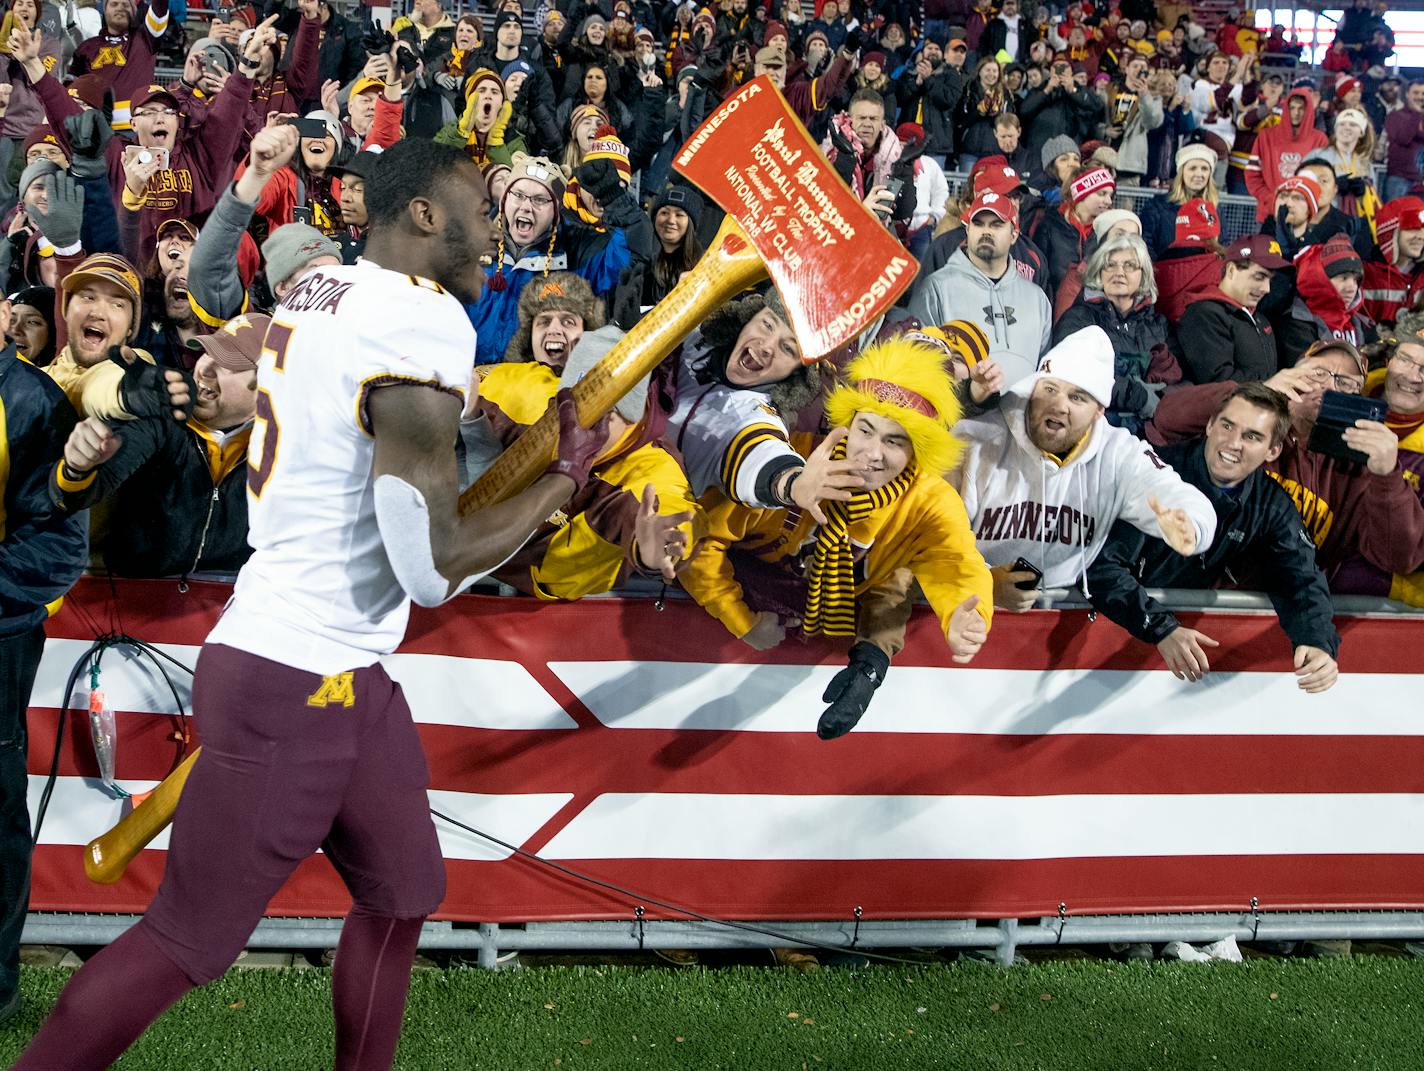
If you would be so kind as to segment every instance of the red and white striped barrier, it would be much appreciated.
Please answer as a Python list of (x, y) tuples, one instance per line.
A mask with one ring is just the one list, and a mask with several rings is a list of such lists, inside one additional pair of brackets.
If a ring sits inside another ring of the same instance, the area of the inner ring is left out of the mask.
[[(1216, 612), (1181, 616), (1223, 644), (1208, 680), (1189, 686), (1162, 670), (1156, 652), (1080, 610), (996, 615), (990, 641), (972, 667), (952, 666), (933, 617), (917, 612), (907, 643), (859, 729), (834, 743), (813, 736), (823, 688), (844, 659), (835, 646), (793, 640), (764, 655), (748, 650), (691, 603), (602, 598), (569, 605), (470, 595), (434, 611), (415, 611), (406, 643), (387, 665), (406, 690), (430, 760), (433, 806), (475, 827), (587, 874), (710, 913), (733, 918), (844, 919), (859, 905), (867, 918), (1015, 917), (1057, 913), (1244, 910), (1254, 896), (1262, 910), (1424, 908), (1424, 722), (1419, 701), (1424, 618), (1342, 618), (1341, 682), (1323, 697), (1300, 694), (1290, 673), (1288, 644), (1271, 614)], [(229, 593), (226, 584), (84, 580), (52, 622), (30, 714), (31, 807), (46, 784), (65, 681), (96, 634), (116, 628), (155, 644), (190, 666)], [(119, 819), (123, 807), (102, 789), (83, 719), (66, 734), (55, 788), (36, 855), (31, 910), (140, 912), (161, 878), (166, 837), (141, 854), (118, 885), (94, 886), (83, 877), (80, 846)], [(630, 918), (631, 904), (437, 821), (450, 879), (442, 918), (499, 922)], [(173, 698), (150, 664), (116, 648), (105, 654), (101, 684), (118, 716), (117, 779), (133, 792), (153, 785), (175, 765)], [(271, 906), (275, 915), (340, 915), (349, 902), (333, 871), (319, 858), (306, 861)], [(68, 701), (87, 710), (87, 676)], [(186, 703), (189, 680), (173, 675)]]

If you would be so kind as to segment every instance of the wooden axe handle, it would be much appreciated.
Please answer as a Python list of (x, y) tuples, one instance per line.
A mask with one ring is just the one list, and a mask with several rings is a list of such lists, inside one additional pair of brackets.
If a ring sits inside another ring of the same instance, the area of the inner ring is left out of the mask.
[(171, 822), (184, 785), (201, 751), (199, 746), (157, 786), (145, 801), (137, 806), (110, 830), (87, 844), (84, 856), (85, 876), (97, 883), (112, 884), (121, 878), (129, 862)]
[[(573, 387), (580, 425), (591, 427), (698, 326), (732, 297), (766, 277), (766, 266), (731, 215), (725, 217), (710, 247), (690, 272)], [(558, 443), (558, 415), (552, 406), (517, 439), (459, 499), (461, 515), (503, 501), (531, 485), (552, 460)]]

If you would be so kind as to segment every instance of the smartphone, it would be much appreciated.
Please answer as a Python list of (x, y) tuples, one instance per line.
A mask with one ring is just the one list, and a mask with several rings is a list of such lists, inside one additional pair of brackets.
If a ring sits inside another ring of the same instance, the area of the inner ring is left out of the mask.
[(325, 122), (321, 119), (292, 117), (287, 117), (285, 123), (296, 127), (300, 137), (318, 139), (329, 137), (330, 132)]
[(1029, 572), (1033, 574), (1033, 580), (1019, 581), (1014, 585), (1017, 589), (1029, 591), (1038, 589), (1041, 585), (1043, 575), (1041, 570), (1020, 555), (1013, 564), (1012, 569), (1016, 572)]
[(1356, 420), (1384, 421), (1387, 406), (1383, 398), (1374, 398), (1327, 389), (1322, 395), (1321, 404), (1307, 446), (1308, 450), (1344, 460), (1365, 464), (1369, 461), (1367, 455), (1348, 446), (1344, 440), (1344, 430), (1354, 427)]
[(889, 178), (885, 184), (885, 188), (893, 200), (897, 200), (904, 186), (904, 180), (899, 178)]
[(141, 163), (148, 163), (156, 158), (158, 162), (159, 170), (167, 170), (170, 166), (170, 150), (165, 147), (146, 147), (138, 145), (129, 145), (124, 147), (124, 157), (129, 158), (135, 158)]

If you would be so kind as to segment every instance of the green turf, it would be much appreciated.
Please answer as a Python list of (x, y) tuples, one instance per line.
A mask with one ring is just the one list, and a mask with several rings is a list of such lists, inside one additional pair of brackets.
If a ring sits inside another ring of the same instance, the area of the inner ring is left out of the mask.
[[(1424, 1069), (1424, 961), (1357, 956), (1339, 961), (1257, 960), (1238, 965), (1054, 963), (1003, 970), (972, 964), (914, 968), (828, 969), (807, 975), (749, 967), (703, 970), (609, 967), (550, 967), (498, 973), (461, 969), (415, 973), (398, 1069), (670, 1068), (787, 1069), (1060, 1069), (1237, 1068), (1251, 1070)], [(239, 971), (187, 998), (161, 1020), (117, 1066), (123, 1071), (324, 1068), (332, 1057), (327, 971)], [(27, 1008), (20, 1020), (0, 1029), (0, 1066), (8, 1066), (59, 991), (67, 972), (33, 967), (23, 974)]]

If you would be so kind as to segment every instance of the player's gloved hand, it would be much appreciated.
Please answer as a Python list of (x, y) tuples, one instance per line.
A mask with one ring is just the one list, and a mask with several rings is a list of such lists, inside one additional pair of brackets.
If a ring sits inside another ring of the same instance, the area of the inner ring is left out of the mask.
[(824, 740), (835, 739), (851, 731), (863, 716), (875, 691), (884, 679), (890, 665), (890, 658), (873, 644), (862, 641), (853, 645), (848, 652), (849, 661), (847, 667), (839, 671), (823, 693), (823, 700), (830, 704), (818, 720), (817, 735)]
[(607, 439), (609, 419), (607, 413), (590, 428), (585, 429), (579, 425), (571, 388), (563, 388), (558, 393), (555, 401), (559, 422), (558, 454), (545, 473), (564, 475), (574, 481), (576, 493), (583, 488), (588, 479), (595, 460), (603, 450)]
[(125, 370), (119, 386), (120, 402), (127, 413), (136, 418), (171, 415), (175, 420), (186, 421), (191, 414), (197, 391), (193, 378), (188, 372), (162, 368), (136, 357), (126, 347), (112, 346), (108, 358)]

